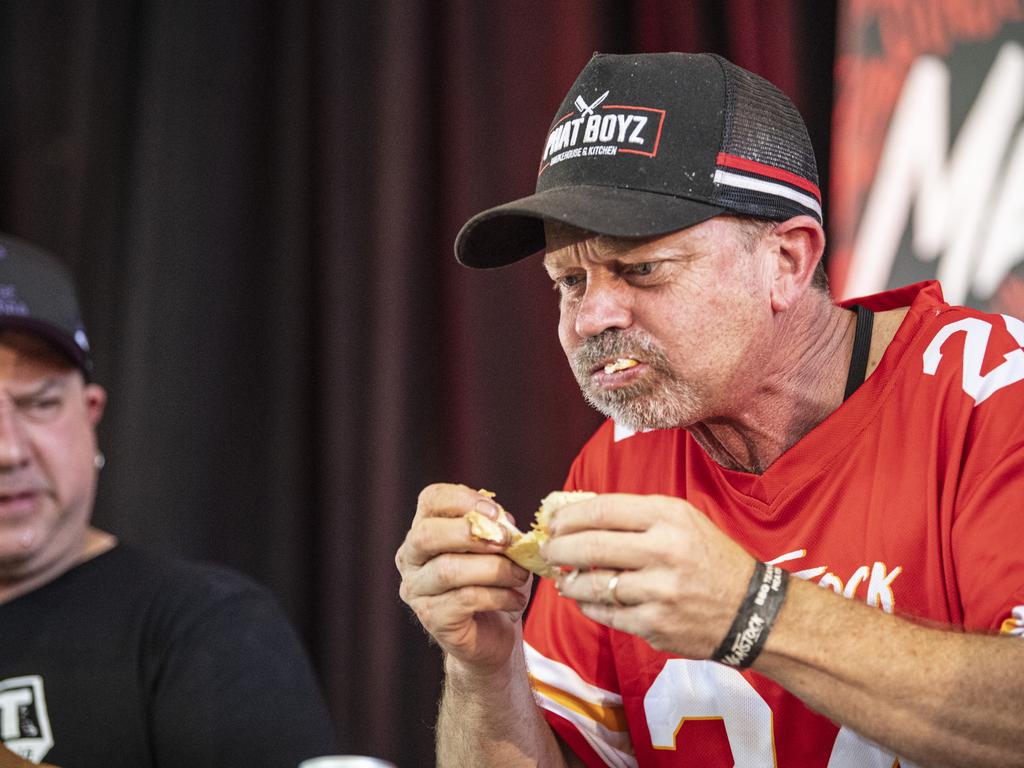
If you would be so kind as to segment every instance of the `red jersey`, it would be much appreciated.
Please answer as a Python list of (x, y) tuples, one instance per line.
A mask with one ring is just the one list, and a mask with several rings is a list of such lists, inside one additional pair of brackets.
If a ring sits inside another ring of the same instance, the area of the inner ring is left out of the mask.
[[(714, 463), (683, 429), (632, 434), (606, 421), (577, 457), (566, 485), (567, 489), (671, 495), (687, 499), (753, 555), (844, 596), (888, 611), (968, 630), (1024, 633), (1024, 376), (1024, 322), (946, 304), (933, 281), (862, 299), (858, 302), (876, 311), (911, 306), (876, 370), (846, 402), (759, 475), (727, 470)], [(538, 587), (525, 630), (527, 661), (537, 697), (551, 725), (589, 766), (777, 766), (784, 768), (892, 767), (897, 758), (806, 707), (800, 700), (757, 672), (681, 658), (655, 650), (638, 637), (612, 630), (587, 619), (545, 579)]]

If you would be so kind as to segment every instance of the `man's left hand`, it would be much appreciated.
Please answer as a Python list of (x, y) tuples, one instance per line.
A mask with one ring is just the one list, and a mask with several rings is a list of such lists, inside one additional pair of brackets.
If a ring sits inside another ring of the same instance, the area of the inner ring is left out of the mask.
[(606, 494), (559, 509), (550, 525), (551, 537), (541, 553), (551, 564), (571, 568), (556, 579), (561, 595), (576, 600), (585, 615), (604, 625), (642, 637), (657, 649), (696, 659), (709, 658), (729, 630), (754, 569), (754, 558), (714, 525), (701, 511), (682, 499), (651, 495)]

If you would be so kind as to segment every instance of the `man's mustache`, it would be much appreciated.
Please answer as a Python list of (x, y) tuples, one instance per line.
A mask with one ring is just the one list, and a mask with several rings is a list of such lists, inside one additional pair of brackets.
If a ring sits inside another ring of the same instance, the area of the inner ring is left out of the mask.
[(602, 366), (611, 359), (622, 358), (633, 358), (656, 369), (664, 369), (668, 360), (664, 353), (647, 334), (609, 329), (595, 336), (587, 337), (573, 353), (574, 368), (578, 375), (589, 375), (594, 368)]

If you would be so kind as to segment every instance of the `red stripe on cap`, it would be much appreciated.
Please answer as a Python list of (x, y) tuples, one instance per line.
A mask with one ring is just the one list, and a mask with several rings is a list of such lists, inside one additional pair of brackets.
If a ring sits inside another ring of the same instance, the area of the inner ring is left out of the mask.
[(719, 153), (716, 159), (717, 165), (746, 171), (783, 181), (803, 189), (813, 194), (816, 199), (821, 203), (821, 195), (818, 187), (808, 180), (795, 174), (779, 168), (725, 153)]

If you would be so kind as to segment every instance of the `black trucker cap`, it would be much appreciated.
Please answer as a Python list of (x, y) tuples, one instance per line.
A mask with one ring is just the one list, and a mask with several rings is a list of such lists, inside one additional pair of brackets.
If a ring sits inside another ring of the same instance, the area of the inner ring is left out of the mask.
[(17, 329), (41, 336), (70, 358), (82, 371), (87, 379), (91, 376), (92, 364), (88, 339), (82, 322), (73, 282), (69, 271), (56, 258), (39, 248), (7, 235), (0, 235), (0, 329)]
[(627, 55), (595, 54), (574, 83), (556, 113), (543, 148), (535, 194), (479, 213), (464, 224), (455, 241), (456, 259), (470, 267), (495, 267), (512, 263), (544, 248), (543, 220), (553, 220), (601, 234), (626, 238), (654, 236), (688, 227), (725, 212), (781, 221), (803, 213), (823, 221), (815, 158), (803, 120), (789, 99), (771, 83), (714, 54), (659, 53)]

